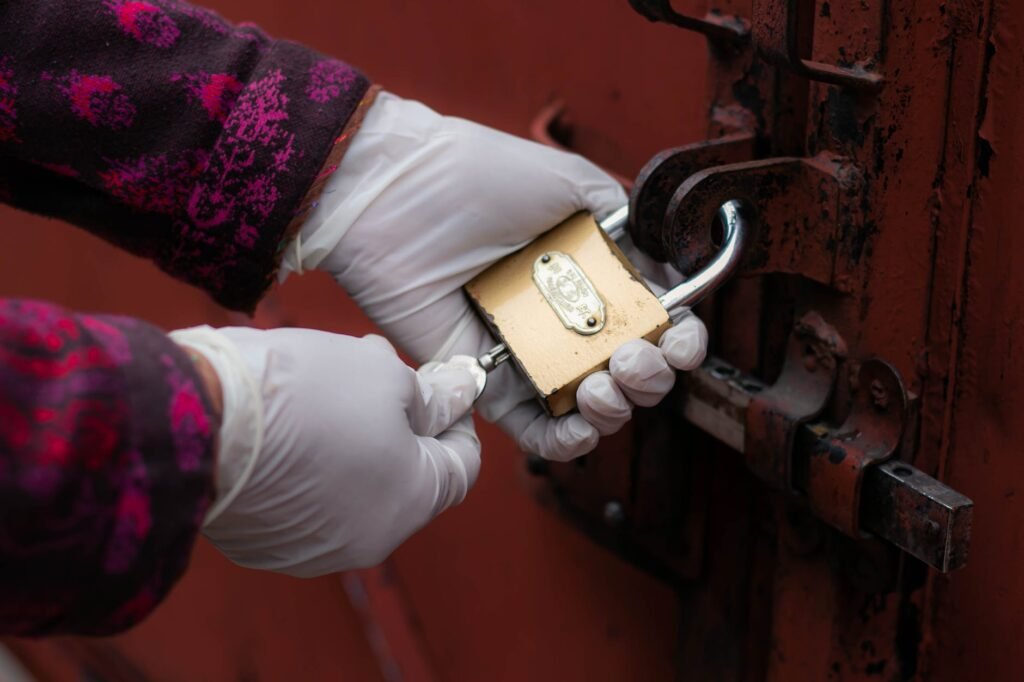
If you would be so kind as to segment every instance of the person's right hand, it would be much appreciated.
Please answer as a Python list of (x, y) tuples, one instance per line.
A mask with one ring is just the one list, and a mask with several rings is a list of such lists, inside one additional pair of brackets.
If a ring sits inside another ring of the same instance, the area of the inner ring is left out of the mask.
[(383, 337), (356, 338), (306, 329), (196, 328), (171, 332), (171, 339), (200, 353), (210, 362), (222, 387), (223, 415), (217, 462), (217, 497), (204, 522), (204, 534), (231, 559), (240, 565), (307, 577), (380, 563), (402, 542), (445, 509), (461, 501), (478, 476), (481, 448), (468, 413), (475, 397), (475, 381), (468, 371), (444, 366), (419, 373), (405, 365)]

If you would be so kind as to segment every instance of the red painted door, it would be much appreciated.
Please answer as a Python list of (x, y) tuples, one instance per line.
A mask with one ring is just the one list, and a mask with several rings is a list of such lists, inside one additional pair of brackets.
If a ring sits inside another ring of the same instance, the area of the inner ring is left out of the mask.
[[(306, 582), (239, 569), (202, 542), (188, 574), (166, 604), (147, 622), (126, 635), (108, 640), (66, 640), (45, 644), (15, 643), (41, 679), (76, 679), (81, 661), (102, 680), (248, 679), (377, 680), (665, 679), (674, 670), (677, 612), (676, 595), (670, 587), (617, 559), (537, 505), (523, 486), (523, 458), (502, 434), (484, 425), (485, 466), (471, 498), (402, 547), (383, 573), (367, 574), (361, 583), (336, 577)], [(642, 22), (625, 3), (469, 2), (364, 2), (207, 0), (205, 4), (236, 20), (254, 21), (276, 36), (295, 39), (358, 64), (387, 89), (438, 109), (526, 136), (540, 110), (559, 98), (569, 107), (577, 136), (599, 161), (631, 175), (659, 148), (702, 135), (702, 98), (706, 47), (701, 39)], [(0, 293), (43, 298), (77, 308), (137, 315), (167, 327), (238, 322), (199, 293), (169, 280), (153, 268), (67, 226), (4, 210), (0, 214)], [(260, 309), (258, 324), (299, 324), (365, 335), (373, 329), (334, 284), (314, 275), (291, 280)], [(660, 76), (637, 77), (647, 64), (661, 64), (676, 71), (667, 84)], [(362, 591), (376, 587), (371, 629), (367, 632)], [(665, 106), (637, 107), (636, 102), (658, 102)]]
[[(647, 23), (622, 0), (602, 3), (498, 2), (220, 2), (208, 5), (358, 63), (387, 88), (449, 112), (526, 135), (535, 116), (556, 99), (566, 104), (559, 137), (627, 178), (658, 150), (746, 129), (757, 137), (745, 154), (760, 160), (788, 157), (842, 163), (857, 174), (841, 217), (825, 211), (816, 193), (790, 193), (784, 206), (765, 192), (747, 197), (770, 216), (794, 216), (804, 224), (801, 268), (778, 268), (734, 283), (702, 311), (712, 327), (714, 354), (767, 385), (777, 380), (792, 318), (812, 309), (845, 339), (848, 370), (877, 355), (899, 370), (918, 415), (897, 456), (971, 497), (976, 507), (968, 567), (944, 576), (884, 544), (854, 541), (823, 523), (802, 494), (776, 492), (748, 470), (746, 458), (686, 425), (680, 402), (640, 415), (636, 429), (604, 445), (586, 464), (531, 478), (519, 453), (496, 431), (484, 426), (485, 468), (471, 497), (402, 547), (382, 570), (305, 582), (237, 569), (203, 544), (181, 586), (152, 620), (113, 640), (14, 644), (42, 679), (74, 679), (83, 664), (105, 679), (604, 680), (1011, 680), (1020, 677), (1024, 595), (1020, 533), (1022, 464), (1012, 431), (1024, 415), (1018, 392), (1024, 373), (1017, 347), (1024, 315), (1018, 228), (1021, 98), (1023, 8), (1009, 0), (921, 1), (736, 0), (711, 3), (720, 13), (753, 21), (752, 39), (732, 47), (668, 25)], [(168, 326), (230, 319), (202, 296), (73, 229), (8, 212), (0, 213), (0, 293), (51, 299), (75, 307), (139, 315)], [(358, 334), (372, 329), (332, 283), (309, 275), (289, 282), (262, 307), (256, 322), (301, 324)], [(621, 504), (656, 565), (603, 535), (601, 547), (584, 533), (612, 500)], [(881, 87), (822, 82), (780, 45), (786, 9), (793, 9), (802, 57), (845, 71), (854, 82), (877, 74)], [(585, 524), (572, 525), (539, 501), (553, 491)], [(706, 3), (690, 0), (675, 9), (703, 17)], [(820, 234), (824, 224), (843, 228), (832, 244)], [(814, 279), (823, 259), (843, 266)], [(775, 241), (770, 262), (779, 267), (782, 241)]]

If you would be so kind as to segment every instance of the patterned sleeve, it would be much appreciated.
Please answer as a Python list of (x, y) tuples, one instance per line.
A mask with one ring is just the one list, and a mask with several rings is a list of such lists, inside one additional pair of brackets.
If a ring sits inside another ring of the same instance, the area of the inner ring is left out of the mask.
[(308, 195), (335, 166), (370, 95), (368, 80), (348, 65), (287, 41), (272, 40), (253, 26), (232, 26), (212, 13), (177, 0), (1, 0), (0, 5), (0, 201), (77, 224), (156, 263), (170, 274), (206, 289), (221, 305), (250, 311), (273, 280), (283, 244), (301, 224), (302, 212), (311, 206)]
[(0, 634), (35, 635), (62, 633), (108, 634), (132, 625), (151, 611), (183, 572), (202, 518), (213, 494), (214, 441), (218, 426), (206, 394), (189, 358), (159, 330), (128, 318), (77, 315), (48, 304), (0, 299)]

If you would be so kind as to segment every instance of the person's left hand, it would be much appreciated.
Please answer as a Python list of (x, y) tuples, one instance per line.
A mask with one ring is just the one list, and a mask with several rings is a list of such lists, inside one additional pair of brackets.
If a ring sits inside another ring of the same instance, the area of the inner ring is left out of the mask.
[[(389, 338), (418, 361), (445, 360), (457, 353), (478, 356), (497, 344), (464, 297), (460, 288), (482, 270), (582, 209), (601, 217), (626, 204), (626, 194), (616, 181), (585, 159), (463, 120), (441, 116), (420, 104), (382, 92), (368, 112), (339, 169), (329, 182), (319, 206), (285, 256), (282, 272), (318, 268), (332, 274)], [(511, 434), (521, 449), (555, 460), (569, 460), (595, 448), (599, 436), (615, 432), (631, 417), (633, 405), (656, 405), (673, 386), (676, 369), (691, 370), (703, 362), (708, 334), (699, 319), (689, 314), (666, 333), (658, 347), (640, 340), (627, 343), (611, 357), (610, 370), (589, 376), (577, 390), (578, 413), (554, 420), (543, 414), (527, 381), (508, 363), (489, 375), (487, 388), (477, 405), (482, 415)]]

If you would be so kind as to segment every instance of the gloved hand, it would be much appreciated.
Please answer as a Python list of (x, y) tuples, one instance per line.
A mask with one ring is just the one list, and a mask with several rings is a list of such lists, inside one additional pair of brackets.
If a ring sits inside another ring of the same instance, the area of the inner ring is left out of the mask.
[[(582, 209), (601, 217), (627, 203), (624, 191), (612, 178), (584, 159), (459, 119), (440, 116), (423, 105), (382, 92), (368, 113), (339, 170), (332, 176), (318, 206), (285, 256), (281, 273), (319, 268), (333, 275), (389, 338), (419, 362), (462, 354), (477, 356), (497, 344), (466, 301), (460, 288), (480, 271)], [(652, 406), (668, 393), (675, 380), (673, 368), (693, 369), (703, 361), (708, 336), (702, 322), (690, 315), (665, 334), (659, 348), (644, 341), (629, 342), (612, 356), (610, 371), (596, 374), (582, 382), (577, 395), (580, 413), (553, 420), (544, 415), (527, 383), (509, 363), (492, 373), (477, 407), (486, 419), (496, 422), (514, 437), (521, 448), (550, 459), (567, 460), (594, 449), (599, 436), (616, 431), (629, 419), (634, 405)]]
[(356, 338), (303, 329), (196, 328), (172, 332), (172, 339), (199, 352), (212, 364), (222, 386), (223, 412), (217, 463), (217, 497), (204, 522), (204, 534), (233, 561), (242, 565), (306, 577), (377, 564), (410, 535), (448, 507), (460, 502), (476, 479), (480, 463), (480, 445), (468, 414), (476, 391), (472, 376), (464, 369), (444, 368), (418, 373), (403, 363), (382, 337)]

